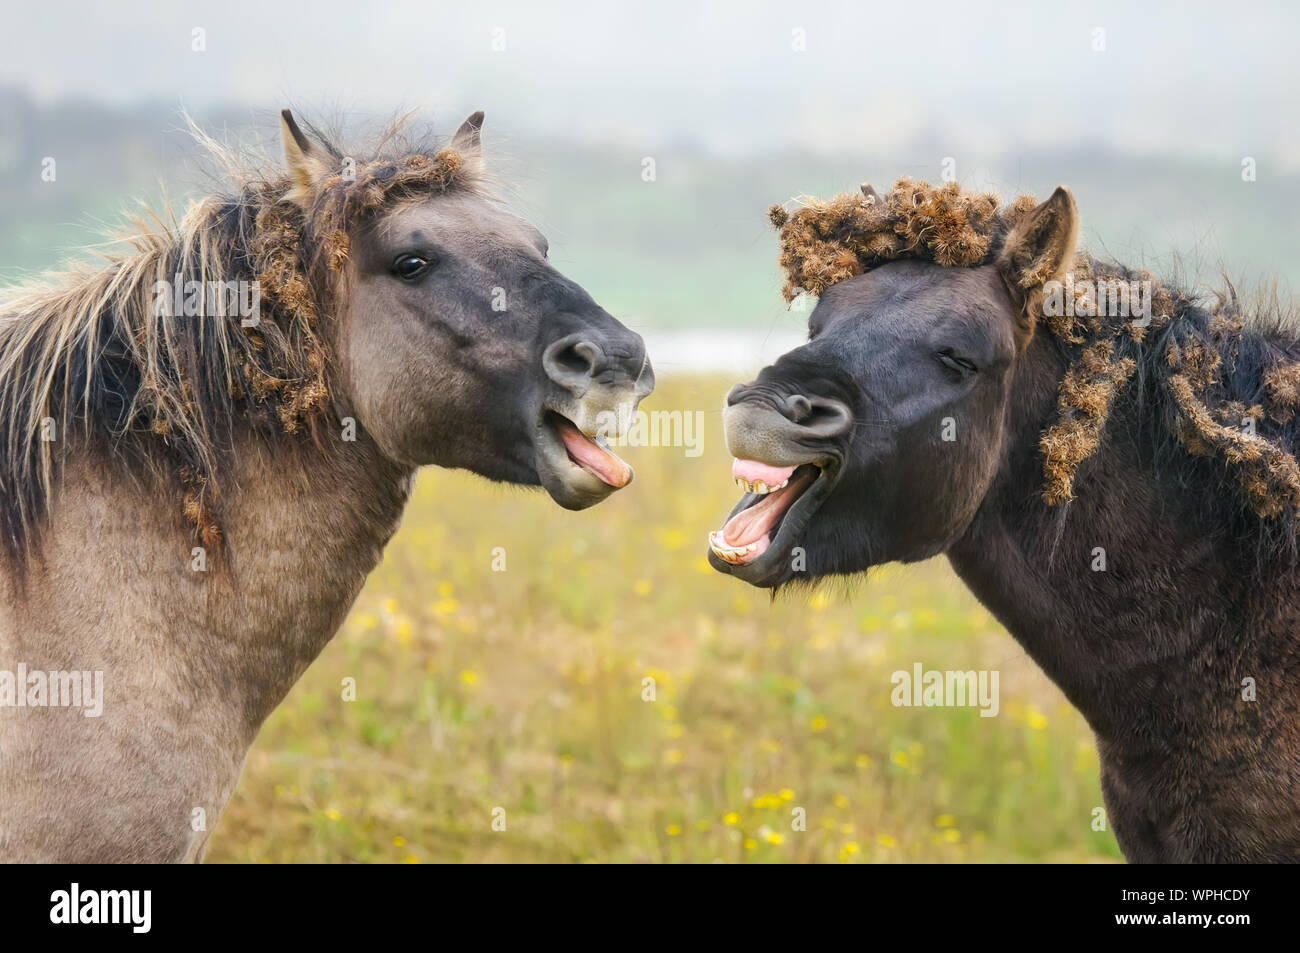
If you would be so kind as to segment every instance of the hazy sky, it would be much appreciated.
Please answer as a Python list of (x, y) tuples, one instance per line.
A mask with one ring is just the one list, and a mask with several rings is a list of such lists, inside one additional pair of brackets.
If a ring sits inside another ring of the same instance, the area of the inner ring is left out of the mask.
[[(898, 149), (917, 142), (991, 157), (1027, 149), (1098, 145), (1136, 152), (1231, 158), (1248, 155), (1271, 158), (1285, 171), (1300, 170), (1298, 4), (897, 2), (882, 3), (644, 2), (397, 2), (226, 0), (192, 3), (146, 0), (10, 4), (0, 42), (0, 83), (23, 87), (41, 100), (77, 95), (124, 103), (148, 100), (198, 109), (217, 103), (393, 112), (400, 106), (427, 106), (444, 126), (483, 106), (497, 128), (528, 135), (546, 131), (639, 145), (692, 142), (723, 153), (744, 154), (801, 147), (831, 154)], [(192, 50), (194, 29), (205, 30), (205, 52)]]

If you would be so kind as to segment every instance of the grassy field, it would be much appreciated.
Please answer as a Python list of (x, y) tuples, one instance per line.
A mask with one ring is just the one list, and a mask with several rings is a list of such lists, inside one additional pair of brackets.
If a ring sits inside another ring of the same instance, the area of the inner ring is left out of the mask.
[[(942, 562), (881, 569), (855, 587), (778, 600), (714, 573), (702, 558), (707, 536), (735, 501), (717, 409), (729, 381), (678, 377), (664, 382), (645, 408), (704, 410), (704, 454), (690, 459), (681, 448), (627, 448), (625, 455), (638, 471), (633, 486), (592, 511), (567, 514), (541, 494), (500, 487), (461, 473), (425, 471), (403, 525), (343, 629), (266, 725), (249, 757), (238, 789), (209, 846), (209, 862), (791, 862), (1109, 861), (1120, 857), (1112, 835), (1092, 830), (1092, 811), (1101, 804), (1094, 747), (1087, 726)], [(1001, 713), (982, 719), (975, 709), (892, 707), (890, 674), (918, 662), (928, 669), (998, 669)], [(356, 701), (342, 699), (347, 678), (356, 679)], [(494, 550), (504, 549), (505, 571), (493, 571)], [(791, 827), (800, 812), (807, 830)]]

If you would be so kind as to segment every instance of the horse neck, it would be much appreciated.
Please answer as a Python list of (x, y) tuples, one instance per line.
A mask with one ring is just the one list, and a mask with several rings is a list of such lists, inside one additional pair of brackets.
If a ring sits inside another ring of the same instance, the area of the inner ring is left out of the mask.
[[(1229, 505), (1206, 506), (1205, 496), (1161, 479), (1153, 464), (1156, 423), (1113, 416), (1102, 448), (1082, 464), (1071, 503), (1051, 507), (1042, 501), (1043, 473), (1038, 439), (1054, 415), (1059, 381), (1065, 367), (1052, 340), (1039, 334), (1021, 361), (1011, 388), (1004, 456), (1001, 469), (969, 529), (948, 554), (959, 575), (1089, 720), (1099, 735), (1124, 732), (1137, 708), (1148, 709), (1165, 690), (1175, 693), (1189, 681), (1208, 674), (1193, 667), (1256, 653), (1271, 633), (1250, 627), (1251, 613), (1267, 613), (1264, 600), (1282, 598), (1276, 587), (1268, 594), (1252, 547), (1235, 540), (1226, 523)], [(1185, 692), (1169, 703), (1177, 708), (1198, 692)], [(1226, 670), (1224, 692), (1241, 677)], [(1228, 628), (1224, 618), (1237, 619), (1237, 629)]]
[(229, 579), (213, 578), (210, 599), (212, 626), (246, 647), (238, 667), (250, 694), (250, 716), (259, 721), (276, 706), (337, 630), (368, 575), (381, 561), (384, 547), (397, 528), (412, 482), (414, 470), (391, 463), (364, 437), (326, 455), (309, 449), (288, 458), (261, 445), (261, 453), (240, 453), (237, 494), (228, 527)]
[[(231, 467), (221, 480), (220, 522), (225, 553), (207, 554), (206, 565), (195, 561), (193, 527), (183, 516), (180, 495), (174, 488), (149, 487), (108, 462), (88, 457), (67, 462), (24, 620), (51, 634), (59, 654), (104, 668), (121, 692), (173, 689), (196, 700), (226, 746), (248, 745), (262, 722), (333, 636), (399, 522), (414, 472), (386, 461), (364, 435), (324, 453), (307, 446), (289, 450), (286, 438), (260, 439), (248, 434), (236, 437)], [(87, 552), (104, 554), (101, 560), (86, 559)]]

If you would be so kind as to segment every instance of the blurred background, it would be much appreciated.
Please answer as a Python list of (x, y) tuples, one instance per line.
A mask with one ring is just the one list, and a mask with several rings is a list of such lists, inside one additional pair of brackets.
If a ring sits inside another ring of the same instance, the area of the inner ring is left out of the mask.
[[(266, 726), (209, 852), (210, 861), (1105, 860), (1119, 857), (1109, 832), (1094, 830), (1098, 772), (1087, 727), (941, 563), (887, 569), (851, 588), (778, 601), (707, 571), (701, 551), (734, 500), (718, 411), (724, 390), (800, 340), (807, 313), (785, 310), (766, 208), (774, 202), (951, 173), (964, 185), (1011, 194), (1073, 187), (1090, 250), (1198, 286), (1229, 276), (1242, 289), (1279, 281), (1285, 296), (1300, 276), (1293, 225), (1300, 202), (1297, 11), (1283, 4), (965, 3), (896, 4), (663, 2), (620, 9), (605, 3), (175, 3), (26, 5), (8, 10), (0, 47), (0, 285), (88, 251), (136, 200), (184, 202), (215, 187), (184, 128), (183, 111), (220, 139), (277, 147), (279, 108), (329, 126), (370, 129), (413, 107), (444, 134), (482, 107), (489, 160), (513, 206), (547, 232), (553, 262), (646, 339), (663, 385), (645, 408), (703, 412), (703, 455), (676, 448), (628, 448), (638, 483), (593, 512), (564, 514), (541, 496), (494, 488), (463, 474), (426, 471), (404, 525), (342, 632)], [(889, 674), (917, 662), (938, 669), (999, 669), (1002, 713), (891, 707)], [(359, 701), (340, 701), (339, 679), (357, 677)], [(495, 546), (508, 550), (508, 572), (488, 571)], [(806, 808), (807, 832), (791, 831), (791, 808)], [(492, 832), (489, 813), (505, 806), (508, 830)], [(660, 686), (656, 702), (641, 700), (644, 677)], [(46, 156), (57, 160), (55, 181), (41, 178)]]

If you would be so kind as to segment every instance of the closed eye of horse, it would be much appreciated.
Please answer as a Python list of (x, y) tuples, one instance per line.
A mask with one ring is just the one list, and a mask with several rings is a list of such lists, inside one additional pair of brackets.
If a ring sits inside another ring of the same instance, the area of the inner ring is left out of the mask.
[(1025, 196), (1005, 208), (992, 196), (902, 179), (885, 197), (871, 189), (769, 214), (780, 231), (787, 300), (804, 291), (819, 295), (810, 339), (728, 394), (725, 424), (733, 475), (747, 492), (708, 542), (713, 568), (755, 586), (780, 589), (940, 554), (1086, 717), (1097, 738), (1111, 829), (1130, 861), (1261, 862), (1300, 859), (1300, 809), (1294, 787), (1300, 732), (1294, 705), (1254, 703), (1254, 698), (1293, 698), (1300, 665), (1293, 629), (1300, 609), (1296, 537), (1300, 512), (1299, 338), (1293, 321), (1249, 313), (1233, 293), (1201, 301), (1144, 273), (1076, 252), (1076, 203), (1063, 187), (1041, 204)]

